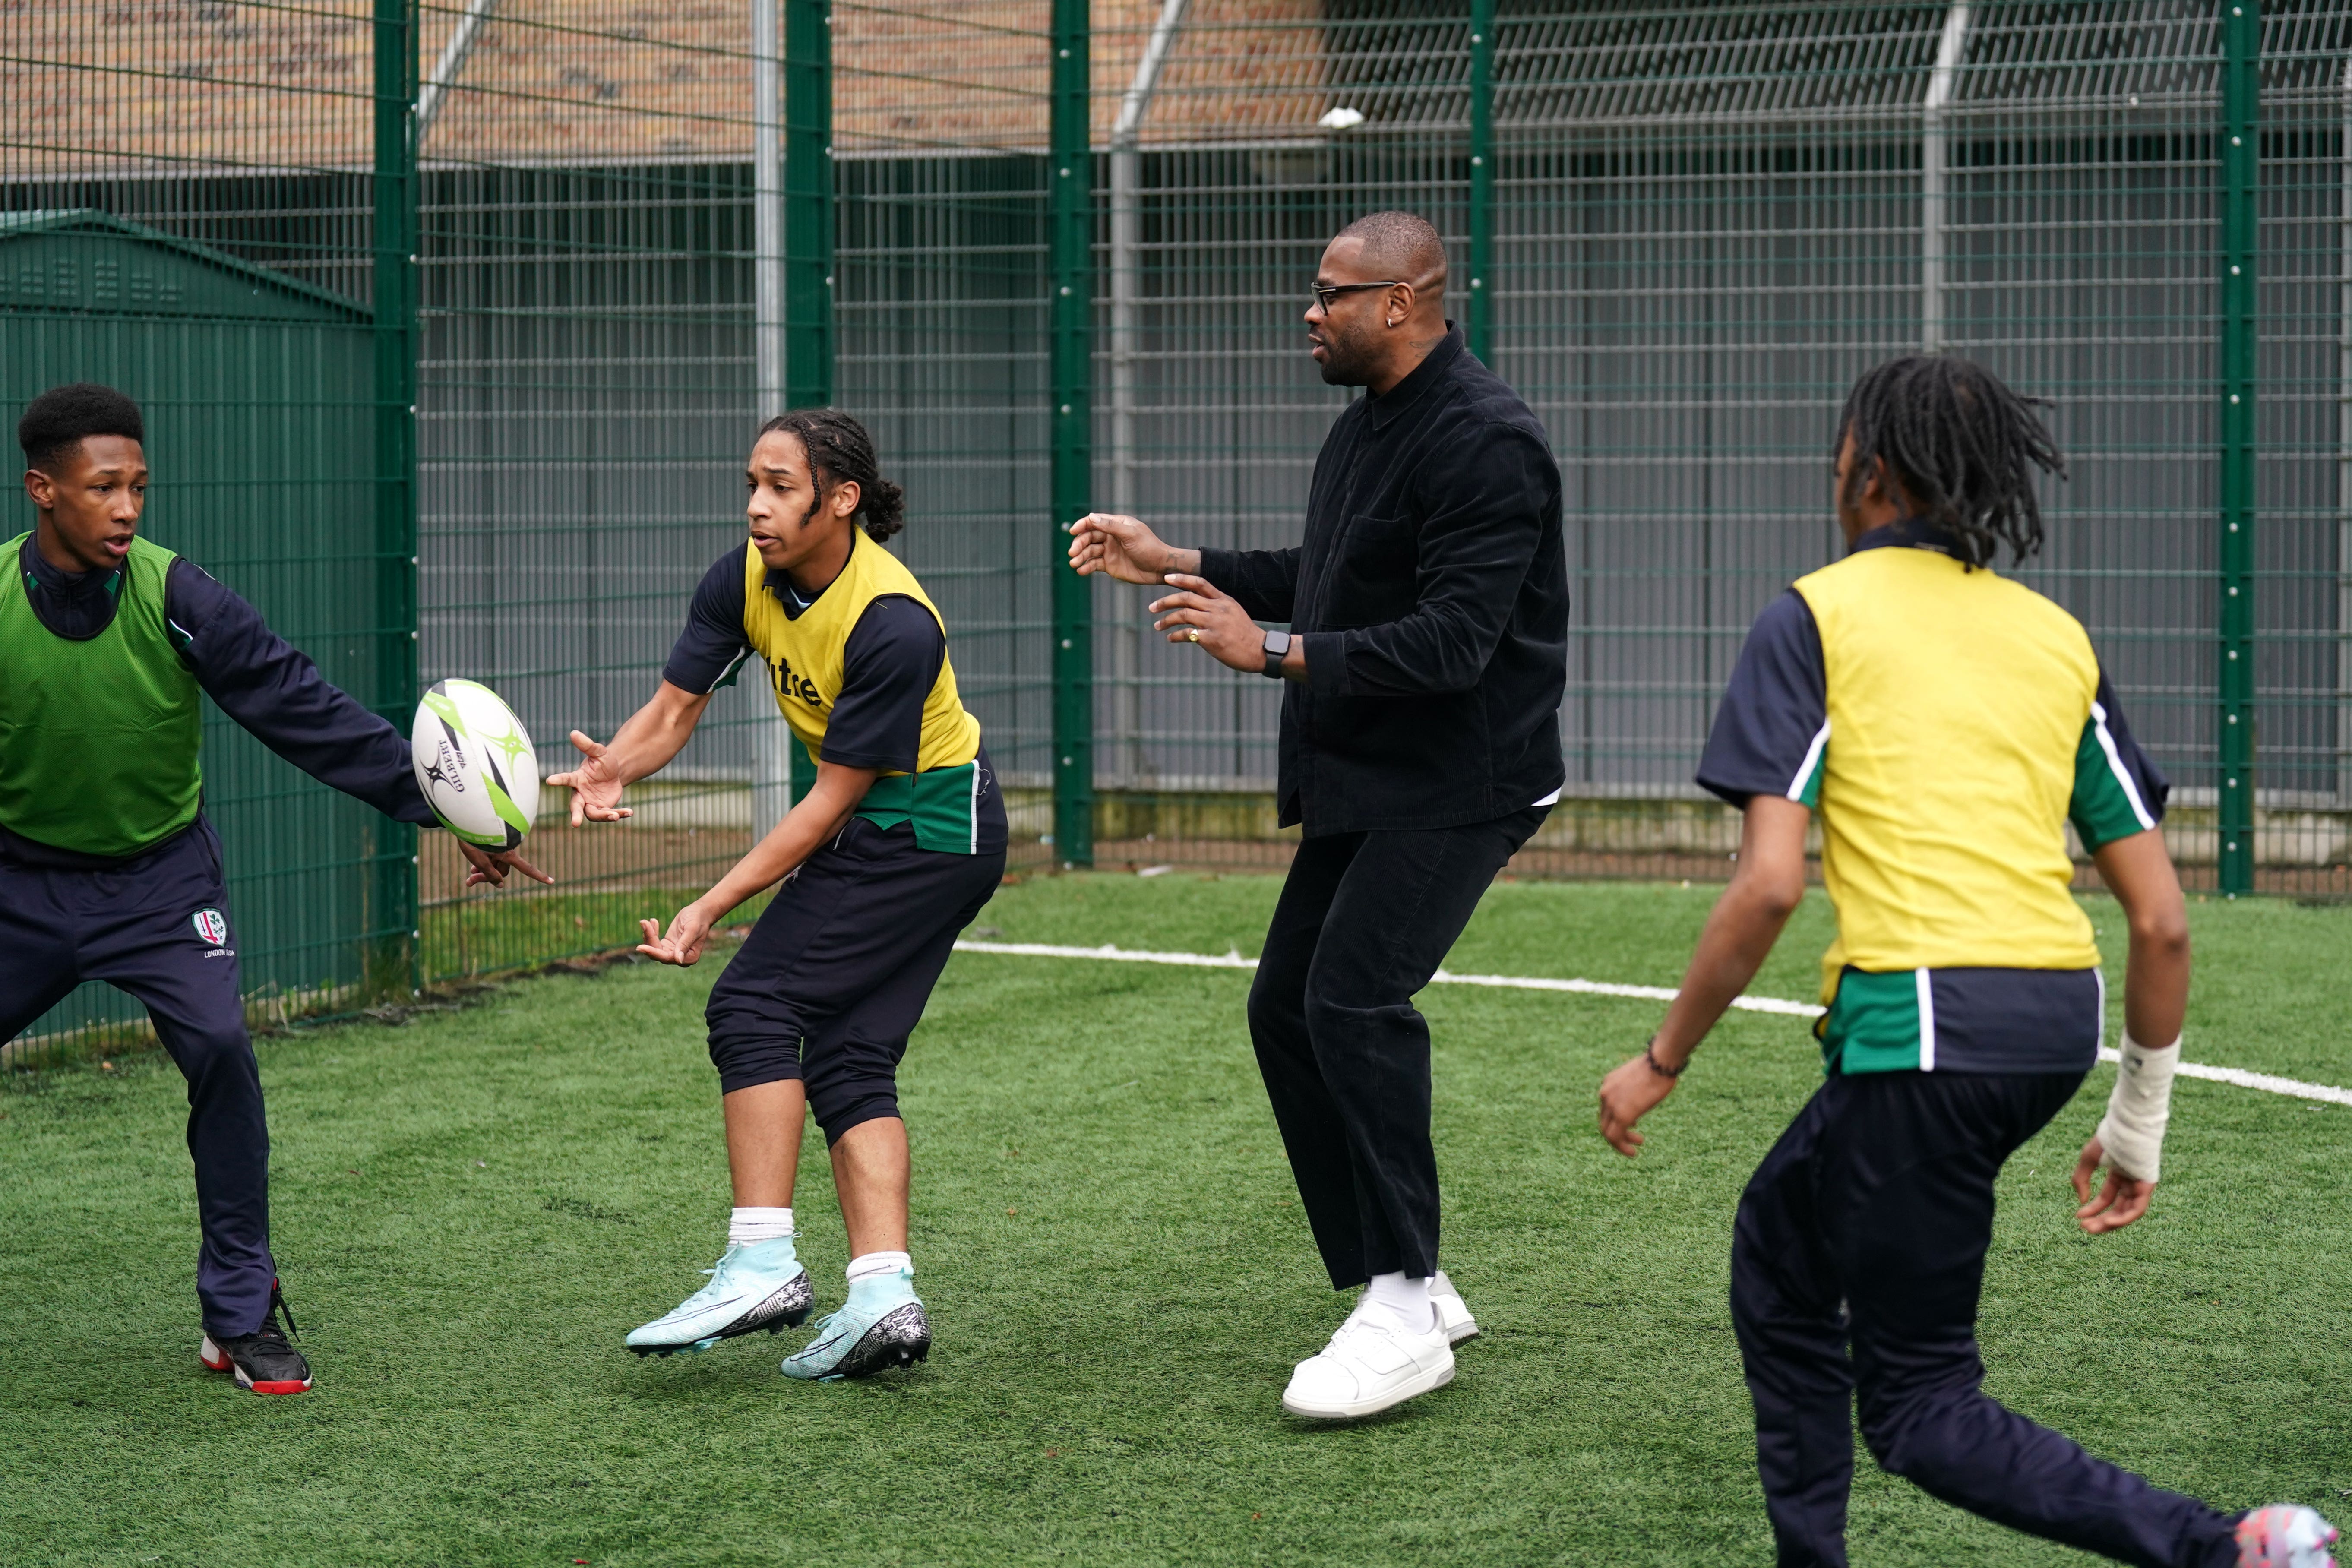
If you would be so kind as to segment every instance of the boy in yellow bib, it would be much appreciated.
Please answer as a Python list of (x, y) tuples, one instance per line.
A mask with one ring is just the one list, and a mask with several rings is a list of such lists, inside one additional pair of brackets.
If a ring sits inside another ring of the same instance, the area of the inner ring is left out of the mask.
[(1696, 780), (1744, 811), (1739, 860), (1656, 1036), (1601, 1087), (1601, 1131), (1629, 1158), (1643, 1142), (1634, 1124), (1666, 1098), (1720, 1013), (1749, 983), (1804, 891), (1806, 827), (1819, 818), (1822, 874), (1839, 931), (1824, 960), (1823, 1084), (1758, 1169), (1737, 1209), (1730, 1272), (1732, 1316), (1755, 1412), (1759, 1473), (1780, 1568), (1843, 1568), (1854, 1419), (1877, 1462), (1942, 1500), (2018, 1530), (2145, 1568), (2329, 1568), (2334, 1531), (2310, 1509), (2280, 1504), (2232, 1518), (2105, 1461), (1986, 1395), (1975, 1326), (2001, 1165), (2069, 1101), (2099, 1057), (2105, 999), (2091, 924), (2071, 894), (2070, 820), (2129, 924), (2121, 1067), (2106, 1116), (2074, 1165), (2079, 1224), (2098, 1235), (2144, 1215), (2156, 1186), (2190, 970), (2182, 896), (2159, 828), (2169, 784), (2134, 742), (2083, 626), (2057, 605), (1990, 569), (2002, 543), (2021, 562), (2042, 542), (2032, 473), (2061, 460), (2029, 402), (1968, 361), (1912, 356), (1876, 367), (1856, 384), (1837, 426), (1834, 503), (1849, 552), (1770, 604), (1750, 629), (1702, 757)]
[(626, 1338), (636, 1352), (663, 1354), (804, 1321), (814, 1293), (794, 1250), (791, 1200), (804, 1115), (812, 1110), (827, 1138), (851, 1253), (848, 1300), (782, 1369), (802, 1379), (856, 1377), (924, 1359), (931, 1341), (908, 1255), (909, 1152), (895, 1091), (895, 1069), (958, 935), (992, 895), (1002, 875), (1008, 829), (978, 721), (961, 706), (939, 613), (909, 571), (880, 545), (901, 526), (901, 491), (879, 475), (871, 439), (856, 419), (829, 409), (781, 416), (763, 427), (748, 465), (750, 542), (725, 553), (704, 577), (656, 696), (604, 746), (574, 732), (583, 765), (549, 782), (574, 789), (573, 821), (620, 819), (622, 787), (657, 770), (679, 752), (715, 692), (756, 657), (785, 719), (818, 764), (815, 785), (718, 885), (661, 928), (646, 920), (643, 954), (681, 966), (697, 963), (716, 922), (754, 893), (784, 883), (713, 989), (707, 1010), (710, 1054), (719, 1072), (734, 1204), (728, 1246), (707, 1287)]

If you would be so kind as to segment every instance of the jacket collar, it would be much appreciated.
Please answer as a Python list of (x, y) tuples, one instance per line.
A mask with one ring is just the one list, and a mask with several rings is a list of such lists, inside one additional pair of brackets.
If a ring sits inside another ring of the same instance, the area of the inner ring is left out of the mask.
[(69, 641), (87, 641), (104, 632), (115, 620), (128, 568), (127, 561), (110, 570), (72, 573), (57, 568), (39, 553), (36, 538), (26, 537), (14, 567), (23, 579), (26, 601), (42, 626), (53, 635)]
[(28, 534), (20, 550), (21, 569), (45, 589), (63, 598), (74, 599), (99, 590), (118, 597), (127, 562), (102, 571), (68, 572), (52, 564), (38, 550), (37, 537)]
[(1412, 371), (1386, 394), (1368, 399), (1368, 417), (1374, 430), (1384, 428), (1439, 382), (1446, 377), (1454, 363), (1466, 351), (1463, 330), (1458, 323), (1448, 321), (1446, 335)]
[(1868, 531), (1853, 542), (1847, 552), (1851, 554), (1879, 548), (1906, 547), (1924, 549), (1948, 555), (1957, 555), (1952, 540), (1947, 532), (1915, 516), (1902, 518)]

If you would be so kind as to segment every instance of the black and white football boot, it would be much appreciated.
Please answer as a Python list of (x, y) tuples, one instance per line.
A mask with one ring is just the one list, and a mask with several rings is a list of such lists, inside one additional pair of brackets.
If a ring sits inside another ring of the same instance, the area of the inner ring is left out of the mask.
[(291, 1346), (278, 1322), (282, 1318), (288, 1331), (295, 1328), (278, 1280), (273, 1279), (268, 1316), (257, 1331), (247, 1335), (221, 1338), (205, 1333), (200, 1350), (201, 1362), (210, 1371), (232, 1373), (237, 1385), (262, 1395), (284, 1395), (306, 1392), (313, 1386), (308, 1360)]

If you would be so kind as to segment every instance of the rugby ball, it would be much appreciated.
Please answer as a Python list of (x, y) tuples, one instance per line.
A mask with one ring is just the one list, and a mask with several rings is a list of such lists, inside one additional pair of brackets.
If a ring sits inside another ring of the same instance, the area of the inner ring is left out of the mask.
[(420, 700), (412, 729), (412, 767), (425, 798), (443, 825), (461, 840), (497, 852), (518, 847), (534, 822), (539, 805), (540, 772), (532, 744), (521, 723), (495, 693), (477, 681), (454, 679), (436, 682)]

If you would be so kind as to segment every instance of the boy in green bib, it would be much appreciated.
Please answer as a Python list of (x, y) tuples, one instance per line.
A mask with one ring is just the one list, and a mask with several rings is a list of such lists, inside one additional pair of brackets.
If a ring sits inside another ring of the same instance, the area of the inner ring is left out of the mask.
[(894, 1086), (897, 1066), (959, 933), (994, 892), (1006, 858), (1005, 813), (976, 721), (961, 704), (940, 615), (911, 573), (880, 544), (901, 528), (902, 493), (879, 473), (870, 437), (856, 420), (831, 409), (786, 414), (763, 426), (748, 464), (750, 540), (727, 551), (704, 576), (655, 697), (605, 746), (574, 731), (583, 764), (547, 782), (573, 788), (573, 822), (623, 818), (622, 789), (675, 758), (718, 689), (756, 657), (782, 715), (818, 766), (814, 786), (713, 889), (677, 913), (665, 931), (649, 919), (641, 952), (667, 963), (697, 963), (716, 923), (741, 901), (781, 882), (782, 886), (713, 989), (707, 1012), (710, 1054), (719, 1070), (734, 1204), (726, 1249), (706, 1287), (625, 1339), (639, 1354), (665, 1354), (804, 1321), (814, 1293), (794, 1250), (792, 1196), (804, 1116), (813, 1111), (827, 1140), (849, 1241), (848, 1300), (782, 1369), (800, 1379), (858, 1377), (924, 1358), (930, 1338), (908, 1254), (909, 1153)]
[[(0, 1040), (13, 1038), (85, 981), (105, 981), (139, 1000), (188, 1085), (187, 1143), (195, 1176), (202, 1241), (196, 1267), (205, 1364), (259, 1394), (296, 1394), (310, 1388), (310, 1368), (277, 1323), (284, 1310), (268, 1239), (268, 1139), (257, 1061), (245, 1026), (236, 931), (224, 886), (221, 844), (202, 811), (201, 706), (204, 697), (303, 772), (405, 823), (436, 823), (411, 772), (408, 743), (393, 726), (320, 678), (311, 659), (274, 634), (252, 606), (194, 563), (139, 534), (149, 480), (143, 418), (135, 402), (110, 387), (80, 383), (52, 389), (29, 404), (17, 428), (37, 526), (0, 548)], [(521, 861), (462, 846), (477, 880), (497, 881)]]

